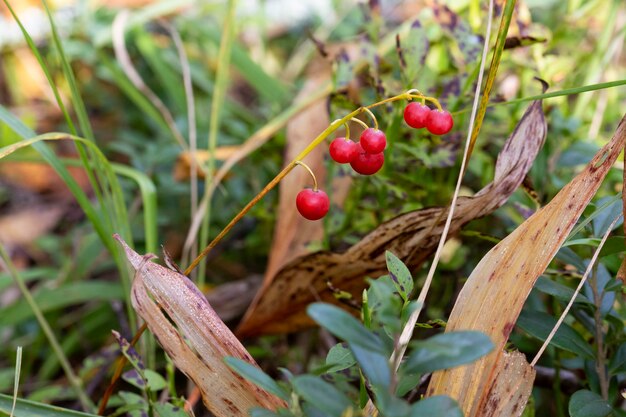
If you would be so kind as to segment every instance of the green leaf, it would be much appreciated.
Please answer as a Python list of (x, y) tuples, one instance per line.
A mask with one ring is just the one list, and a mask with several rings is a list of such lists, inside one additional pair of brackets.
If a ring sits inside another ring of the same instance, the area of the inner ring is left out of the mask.
[(242, 376), (256, 385), (286, 401), (289, 399), (289, 394), (282, 388), (278, 385), (279, 384), (259, 368), (243, 360), (232, 357), (226, 357), (224, 360), (227, 365)]
[(367, 350), (385, 353), (383, 344), (379, 337), (367, 329), (355, 318), (338, 307), (325, 303), (313, 303), (307, 307), (307, 313), (313, 320), (336, 336), (348, 342), (353, 345), (357, 345)]
[(596, 393), (586, 390), (580, 390), (573, 394), (570, 400), (568, 408), (571, 417), (605, 417), (612, 413), (612, 407), (601, 397)]
[[(14, 417), (98, 417), (97, 415), (75, 411), (59, 407), (21, 399), (17, 399)], [(13, 402), (13, 397), (8, 395), (0, 394), (0, 415), (10, 415)]]
[(292, 383), (295, 392), (306, 401), (323, 412), (331, 416), (341, 416), (344, 411), (352, 406), (352, 402), (332, 385), (317, 377), (310, 375), (302, 375), (293, 378)]
[(419, 374), (412, 374), (400, 373), (398, 376), (398, 382), (396, 390), (396, 395), (399, 397), (403, 397), (410, 391), (418, 385), (420, 381), (422, 376)]
[(148, 387), (151, 391), (159, 391), (167, 387), (167, 382), (161, 375), (154, 371), (149, 369), (144, 369), (144, 377), (146, 378)]
[(121, 378), (133, 386), (141, 390), (145, 390), (147, 386), (145, 378), (135, 369), (130, 369), (122, 374)]
[(159, 417), (189, 417), (189, 415), (185, 412), (184, 408), (176, 406), (170, 403), (154, 403), (153, 406), (156, 412)]
[(250, 416), (253, 417), (277, 417), (280, 415), (270, 410), (259, 408), (252, 408), (249, 412)]
[(463, 417), (463, 413), (456, 401), (447, 396), (434, 396), (422, 400), (412, 405), (409, 417), (421, 417), (425, 416), (432, 417)]
[(389, 273), (394, 285), (403, 299), (406, 301), (413, 289), (413, 279), (410, 272), (404, 263), (390, 251), (386, 251), (386, 262)]
[[(580, 334), (570, 326), (565, 323), (562, 323), (551, 342), (555, 346), (567, 351), (574, 353), (588, 359), (594, 359), (594, 353), (590, 346)], [(547, 337), (557, 321), (557, 320), (548, 314), (541, 312), (529, 310), (522, 310), (517, 322), (517, 325), (532, 336), (544, 341)]]
[(326, 360), (326, 365), (330, 367), (325, 372), (335, 372), (346, 369), (354, 365), (356, 361), (350, 350), (341, 344), (337, 344), (330, 349), (327, 355)]
[(358, 345), (349, 345), (363, 373), (371, 384), (375, 387), (381, 390), (387, 390), (390, 384), (391, 378), (391, 371), (388, 362), (388, 356), (380, 353), (363, 348)]
[[(123, 290), (119, 283), (99, 281), (88, 281), (84, 282), (69, 282), (56, 288), (41, 288), (34, 295), (35, 300), (42, 312), (47, 312), (85, 302), (119, 300), (124, 298)], [(32, 317), (33, 313), (30, 307), (24, 300), (21, 299), (7, 307), (0, 310), (0, 325), (13, 325)]]
[(615, 354), (611, 358), (609, 364), (609, 372), (611, 375), (615, 375), (619, 373), (626, 372), (626, 343), (622, 343)]
[(335, 61), (333, 76), (333, 84), (335, 90), (340, 90), (347, 87), (354, 77), (354, 65), (345, 51), (344, 51), (338, 55)]
[(480, 332), (474, 331), (460, 331), (456, 332), (443, 333), (422, 341), (416, 341), (410, 344), (414, 349), (406, 363), (406, 373), (418, 373), (422, 374), (435, 371), (454, 367), (472, 362), (493, 350), (494, 346), (488, 336)]
[[(564, 285), (543, 276), (541, 276), (536, 282), (534, 288), (546, 294), (549, 294), (562, 301), (568, 302), (574, 294), (574, 290)], [(581, 294), (578, 294), (574, 302), (589, 304), (593, 304), (587, 297)]]
[(407, 85), (413, 86), (418, 84), (417, 81), (419, 76), (422, 71), (429, 48), (429, 41), (425, 29), (417, 19), (412, 24), (407, 37), (403, 38), (401, 44), (404, 61), (406, 65), (405, 72)]

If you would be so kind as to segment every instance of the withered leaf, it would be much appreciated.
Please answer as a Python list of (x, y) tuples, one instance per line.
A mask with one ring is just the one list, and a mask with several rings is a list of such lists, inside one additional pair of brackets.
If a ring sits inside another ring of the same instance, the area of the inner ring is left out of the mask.
[(284, 402), (243, 378), (231, 370), (224, 362), (224, 357), (231, 356), (257, 366), (253, 359), (239, 341), (219, 318), (196, 286), (184, 275), (151, 262), (155, 256), (150, 254), (142, 256), (131, 249), (119, 236), (115, 235), (125, 251), (127, 257), (136, 272), (132, 287), (131, 299), (133, 306), (178, 368), (194, 381), (202, 394), (204, 403), (211, 412), (218, 417), (232, 417), (247, 416), (249, 408), (258, 407), (273, 409), (286, 406)]
[[(414, 269), (430, 256), (435, 250), (445, 222), (448, 207), (433, 207), (407, 213), (397, 217), (381, 225), (344, 253), (320, 252), (297, 258), (283, 267), (269, 284), (264, 286), (247, 312), (236, 333), (242, 337), (255, 336), (262, 334), (291, 332), (313, 324), (305, 313), (306, 306), (313, 301), (323, 301), (337, 303), (328, 284), (339, 290), (349, 292), (358, 300), (366, 284), (365, 277), (376, 277), (386, 273), (385, 250), (390, 250), (406, 263), (410, 269)], [(449, 236), (454, 236), (464, 224), (490, 213), (502, 205), (522, 182), (545, 139), (546, 127), (541, 101), (535, 101), (528, 108), (498, 156), (494, 181), (471, 197), (462, 197), (458, 199), (450, 230)]]
[(597, 153), (588, 166), (555, 196), (551, 202), (524, 222), (513, 232), (488, 252), (476, 267), (461, 291), (450, 316), (446, 331), (463, 330), (479, 330), (489, 335), (496, 347), (494, 352), (469, 365), (433, 374), (427, 393), (431, 395), (448, 395), (456, 399), (467, 417), (501, 416), (492, 413), (490, 393), (495, 385), (500, 384), (496, 371), (501, 365), (503, 350), (528, 295), (537, 279), (541, 275), (572, 229), (626, 143), (626, 116), (620, 123), (611, 141)]

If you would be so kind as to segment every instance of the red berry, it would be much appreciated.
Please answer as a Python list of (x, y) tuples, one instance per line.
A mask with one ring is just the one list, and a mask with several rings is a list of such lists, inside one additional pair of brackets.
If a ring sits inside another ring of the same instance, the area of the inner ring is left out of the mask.
[(332, 141), (329, 148), (330, 155), (333, 160), (339, 163), (348, 163), (352, 161), (357, 153), (357, 148), (356, 143), (349, 139), (341, 137), (342, 138), (337, 138)]
[(430, 114), (430, 108), (423, 104), (415, 102), (410, 102), (406, 107), (404, 111), (404, 119), (406, 123), (410, 126), (414, 128), (424, 128), (427, 124), (428, 115)]
[(380, 130), (372, 128), (368, 128), (362, 132), (360, 138), (360, 142), (361, 146), (366, 153), (373, 154), (377, 154), (382, 152), (385, 148), (387, 143), (385, 133)]
[(448, 111), (431, 110), (428, 117), (426, 125), (428, 131), (436, 135), (442, 135), (448, 133), (452, 129), (453, 125), (453, 119), (451, 115)]
[(318, 220), (325, 216), (329, 209), (330, 205), (329, 197), (324, 191), (320, 190), (315, 191), (312, 189), (307, 188), (299, 192), (296, 198), (296, 205), (299, 212), (303, 217), (309, 220)]
[(384, 153), (371, 154), (366, 152), (358, 142), (357, 147), (358, 150), (357, 155), (350, 163), (351, 167), (358, 173), (364, 175), (372, 175), (380, 170), (384, 163)]

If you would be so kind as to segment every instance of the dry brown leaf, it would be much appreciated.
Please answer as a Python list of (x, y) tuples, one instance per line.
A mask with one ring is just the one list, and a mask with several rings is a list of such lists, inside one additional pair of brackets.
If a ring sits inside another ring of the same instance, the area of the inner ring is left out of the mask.
[[(40, 162), (4, 161), (0, 165), (0, 178), (10, 183), (38, 193), (46, 192), (50, 192), (59, 197), (73, 198), (71, 193), (66, 185), (50, 165)], [(66, 167), (71, 175), (78, 183), (82, 189), (86, 191), (90, 189), (89, 181), (84, 169), (77, 167)]]
[(36, 239), (50, 231), (59, 221), (65, 210), (62, 206), (55, 205), (51, 206), (44, 206), (24, 208), (16, 212), (0, 216), (0, 241), (9, 246), (24, 246), (30, 244)]
[(555, 196), (550, 203), (527, 220), (489, 252), (476, 267), (461, 291), (449, 319), (446, 331), (463, 330), (479, 330), (489, 335), (496, 347), (491, 354), (469, 365), (433, 374), (427, 393), (431, 395), (448, 395), (456, 399), (467, 417), (477, 417), (492, 416), (489, 393), (495, 385), (500, 385), (496, 378), (505, 345), (526, 299), (536, 280), (543, 272), (576, 223), (580, 215), (596, 192), (626, 142), (626, 117), (621, 121), (613, 138), (603, 149), (598, 152), (586, 168)]
[[(204, 403), (211, 412), (218, 417), (232, 417), (247, 416), (249, 408), (258, 407), (273, 409), (286, 406), (282, 400), (270, 394), (233, 372), (224, 362), (226, 355), (244, 360), (256, 366), (253, 359), (239, 341), (219, 318), (197, 287), (184, 275), (151, 262), (155, 256), (150, 254), (142, 256), (131, 249), (119, 236), (114, 235), (123, 247), (127, 257), (136, 272), (132, 287), (131, 298), (135, 310), (146, 322), (151, 331), (179, 369), (192, 379), (201, 392)], [(170, 320), (178, 326), (178, 330), (171, 324)]]
[(494, 384), (488, 394), (484, 411), (482, 415), (493, 417), (510, 417), (519, 416), (524, 410), (533, 387), (535, 376), (535, 370), (527, 361), (525, 355), (517, 351), (503, 353), (502, 359), (498, 362), (497, 367), (494, 371)]
[[(376, 277), (386, 273), (385, 250), (390, 250), (406, 263), (410, 269), (415, 269), (435, 250), (445, 222), (448, 208), (433, 207), (404, 214), (381, 225), (344, 253), (320, 252), (295, 259), (280, 270), (270, 285), (262, 289), (236, 332), (240, 336), (256, 336), (261, 334), (290, 332), (314, 324), (305, 314), (306, 306), (316, 300), (337, 303), (327, 284), (331, 282), (334, 287), (350, 293), (358, 299), (366, 285), (365, 277)], [(522, 182), (544, 141), (546, 132), (546, 127), (540, 100), (531, 104), (499, 154), (494, 181), (471, 197), (462, 197), (458, 199), (450, 230), (450, 238), (470, 221), (488, 214), (500, 207)]]
[[(179, 155), (173, 169), (173, 176), (176, 181), (185, 181), (189, 179), (191, 175), (191, 151), (182, 151)], [(237, 145), (233, 145), (229, 146), (221, 146), (216, 148), (215, 153), (215, 160), (222, 161), (228, 159), (240, 151), (241, 146)], [(209, 152), (205, 150), (197, 150), (195, 153), (197, 164), (204, 165), (209, 159)], [(197, 177), (201, 179), (205, 177), (205, 173), (200, 167), (196, 167)]]

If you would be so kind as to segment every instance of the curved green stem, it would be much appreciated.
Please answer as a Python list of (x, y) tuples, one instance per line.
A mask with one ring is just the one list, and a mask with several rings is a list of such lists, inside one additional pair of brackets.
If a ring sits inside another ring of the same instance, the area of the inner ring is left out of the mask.
[(317, 192), (318, 190), (318, 183), (315, 175), (309, 166), (305, 163), (301, 161), (296, 161), (295, 164), (298, 165), (299, 165), (306, 169), (312, 178), (314, 183), (313, 190), (313, 191)]

